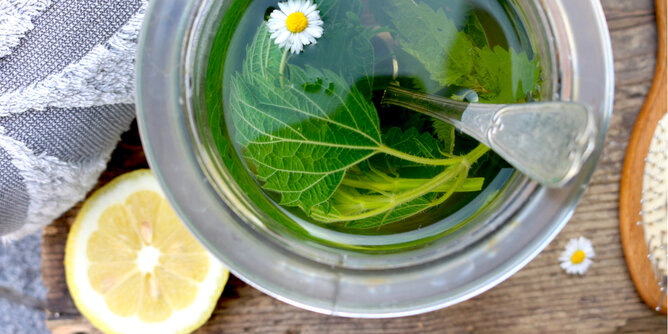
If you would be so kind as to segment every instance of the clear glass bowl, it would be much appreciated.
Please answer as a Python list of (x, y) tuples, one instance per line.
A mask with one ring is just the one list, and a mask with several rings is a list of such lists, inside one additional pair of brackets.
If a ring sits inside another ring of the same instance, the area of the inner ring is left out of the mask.
[(511, 1), (511, 6), (527, 30), (534, 49), (540, 56), (543, 73), (543, 100), (572, 100), (589, 105), (595, 112), (600, 131), (595, 151), (575, 180), (563, 189), (544, 189), (516, 172), (501, 186), (497, 195), (463, 222), (457, 219), (386, 238), (339, 236), (295, 223), (282, 213), (264, 196), (256, 185), (244, 179), (245, 170), (231, 148), (216, 147), (210, 127), (210, 108), (217, 108), (216, 102), (205, 94), (207, 85), (217, 84), (208, 68), (208, 57), (222, 18), (233, 1), (221, 0), (152, 2), (146, 17), (137, 60), (137, 101), (140, 130), (148, 160), (173, 206), (196, 237), (237, 276), (265, 293), (296, 306), (321, 313), (352, 317), (394, 317), (427, 312), (466, 300), (496, 285), (523, 267), (543, 249), (567, 223), (591, 176), (601, 152), (612, 108), (613, 90), (613, 71), (610, 41), (602, 9), (597, 1), (527, 0)]

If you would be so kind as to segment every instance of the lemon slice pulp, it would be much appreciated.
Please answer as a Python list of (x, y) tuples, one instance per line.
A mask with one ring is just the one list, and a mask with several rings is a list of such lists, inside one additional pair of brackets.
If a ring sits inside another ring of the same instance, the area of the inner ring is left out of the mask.
[(67, 283), (74, 301), (80, 311), (98, 328), (109, 333), (187, 333), (201, 326), (210, 317), (229, 275), (223, 265), (204, 249), (183, 225), (163, 195), (155, 178), (149, 170), (141, 170), (122, 175), (97, 191), (85, 202), (70, 231), (66, 245), (65, 262)]

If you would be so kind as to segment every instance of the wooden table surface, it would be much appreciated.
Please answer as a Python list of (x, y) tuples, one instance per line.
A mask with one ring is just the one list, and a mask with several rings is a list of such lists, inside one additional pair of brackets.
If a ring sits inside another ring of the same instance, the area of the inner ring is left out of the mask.
[[(653, 0), (602, 0), (611, 34), (615, 64), (615, 103), (605, 150), (591, 183), (572, 220), (547, 249), (522, 270), (498, 286), (473, 299), (445, 309), (421, 315), (403, 318), (376, 320), (346, 319), (311, 313), (274, 300), (232, 276), (211, 319), (199, 333), (378, 333), (639, 333), (666, 333), (666, 317), (655, 313), (641, 301), (628, 274), (620, 243), (618, 215), (618, 194), (622, 163), (632, 127), (650, 86), (656, 59), (656, 31)], [(66, 287), (62, 262), (66, 235), (79, 207), (77, 206), (43, 230), (43, 280), (49, 291), (47, 298), (47, 326), (55, 333), (92, 333), (96, 332), (74, 307)], [(568, 276), (561, 270), (557, 259), (568, 239), (583, 236), (592, 240), (597, 254), (596, 261), (584, 277)], [(146, 165), (136, 132), (127, 133), (99, 182), (103, 183), (119, 173)]]

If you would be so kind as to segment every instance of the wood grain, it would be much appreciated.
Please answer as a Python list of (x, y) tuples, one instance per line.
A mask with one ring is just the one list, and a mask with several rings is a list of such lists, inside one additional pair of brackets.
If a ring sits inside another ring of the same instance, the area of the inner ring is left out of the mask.
[[(498, 286), (473, 299), (442, 310), (406, 318), (375, 320), (335, 318), (304, 311), (273, 299), (232, 277), (225, 289), (212, 318), (198, 333), (273, 333), (296, 334), (325, 333), (523, 333), (666, 333), (666, 318), (647, 308), (636, 292), (625, 263), (620, 240), (618, 215), (619, 187), (623, 160), (632, 127), (650, 87), (656, 60), (656, 30), (652, 0), (602, 0), (611, 33), (615, 60), (616, 89), (614, 110), (604, 152), (589, 188), (570, 222), (550, 246), (526, 267)], [(47, 324), (55, 334), (96, 333), (74, 308), (65, 284), (62, 263), (65, 236), (76, 212), (76, 207), (44, 230), (44, 281), (49, 291), (47, 298)], [(597, 256), (588, 273), (584, 277), (567, 276), (560, 268), (557, 258), (570, 238), (585, 236), (593, 241)], [(107, 178), (118, 170), (112, 170), (119, 159), (110, 162), (111, 172), (104, 173)], [(116, 152), (114, 157), (127, 154)], [(126, 164), (124, 168), (132, 168), (132, 164)]]
[(641, 201), (643, 180), (645, 164), (644, 160), (648, 153), (652, 138), (659, 121), (668, 109), (668, 90), (666, 73), (667, 59), (666, 13), (667, 9), (666, 0), (656, 0), (656, 17), (658, 37), (657, 64), (652, 85), (647, 97), (634, 126), (625, 157), (621, 183), (619, 208), (620, 218), (620, 233), (626, 261), (633, 281), (638, 292), (647, 305), (654, 307), (661, 305), (660, 312), (666, 315), (666, 307), (668, 300), (660, 289), (659, 282), (655, 276), (651, 261), (646, 257), (649, 253), (645, 239), (643, 227), (636, 223), (642, 220), (640, 213), (642, 206)]

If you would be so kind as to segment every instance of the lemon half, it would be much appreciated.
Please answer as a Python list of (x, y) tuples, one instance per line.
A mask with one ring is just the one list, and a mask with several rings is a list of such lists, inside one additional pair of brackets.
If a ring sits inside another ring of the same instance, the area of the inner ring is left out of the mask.
[(202, 247), (184, 226), (163, 195), (157, 181), (150, 170), (138, 170), (118, 177), (94, 193), (84, 204), (69, 233), (65, 253), (65, 264), (67, 284), (76, 306), (96, 327), (107, 333), (188, 333), (201, 326), (210, 316), (228, 278), (229, 273), (222, 264)]

